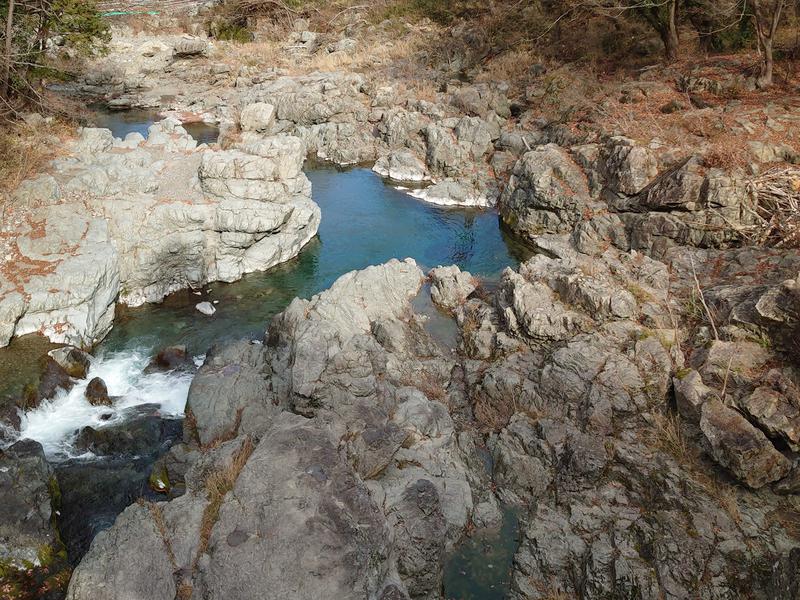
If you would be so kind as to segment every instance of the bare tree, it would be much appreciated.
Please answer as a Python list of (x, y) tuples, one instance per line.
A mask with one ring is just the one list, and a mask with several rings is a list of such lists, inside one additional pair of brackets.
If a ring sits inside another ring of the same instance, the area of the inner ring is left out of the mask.
[(5, 29), (5, 45), (3, 69), (2, 86), (0, 89), (0, 95), (3, 99), (8, 98), (10, 87), (11, 73), (13, 57), (13, 23), (15, 4), (15, 0), (9, 0)]
[(759, 51), (761, 55), (761, 68), (757, 83), (760, 88), (765, 88), (771, 86), (773, 82), (774, 58), (773, 48), (774, 38), (778, 28), (783, 10), (786, 4), (786, 0), (752, 0), (754, 22), (758, 41)]
[(679, 57), (679, 42), (677, 24), (678, 0), (643, 0), (635, 3), (634, 8), (658, 33), (664, 45), (666, 61), (675, 62)]

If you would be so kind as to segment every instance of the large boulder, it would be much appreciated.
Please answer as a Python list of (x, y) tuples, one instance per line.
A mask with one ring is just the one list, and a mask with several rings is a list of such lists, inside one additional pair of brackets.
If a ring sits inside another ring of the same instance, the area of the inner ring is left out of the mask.
[(498, 207), (503, 221), (516, 232), (524, 236), (531, 237), (548, 232), (571, 232), (575, 224), (581, 220), (589, 206), (590, 197), (586, 176), (565, 150), (554, 144), (548, 144), (525, 154), (516, 164), (508, 184), (499, 201)]
[(41, 445), (31, 440), (21, 440), (5, 450), (0, 450), (0, 563), (9, 568), (25, 569), (42, 562), (44, 558), (61, 550), (53, 512), (58, 509), (57, 503), (58, 484), (51, 468), (47, 462)]
[(700, 427), (711, 448), (711, 453), (718, 462), (732, 472), (737, 478), (750, 487), (756, 489), (785, 477), (791, 469), (791, 462), (776, 449), (763, 433), (752, 425), (738, 412), (726, 406), (718, 399), (714, 398), (704, 404), (701, 412)]
[[(220, 507), (219, 518), (211, 533), (208, 546), (208, 559), (201, 568), (203, 598), (248, 599), (265, 593), (272, 598), (369, 598), (380, 590), (387, 575), (389, 552), (387, 531), (383, 517), (366, 488), (341, 456), (327, 434), (318, 425), (299, 416), (284, 414), (275, 421), (246, 464), (230, 494)], [(268, 481), (270, 492), (264, 493)]]
[(85, 397), (93, 406), (102, 405), (111, 405), (112, 402), (109, 396), (107, 386), (104, 380), (99, 377), (94, 377), (88, 384), (85, 391)]
[(99, 533), (94, 540), (88, 552), (72, 575), (67, 596), (68, 600), (120, 600), (130, 598), (146, 598), (154, 600), (174, 600), (177, 591), (170, 554), (170, 549), (160, 530), (161, 524), (154, 519), (150, 508), (143, 504), (132, 504), (117, 519), (112, 527)]
[(244, 340), (230, 345), (212, 348), (192, 381), (187, 401), (187, 410), (192, 416), (193, 433), (202, 445), (208, 445), (227, 435), (262, 431), (268, 425), (276, 409), (273, 404), (268, 379), (269, 372), (263, 345)]

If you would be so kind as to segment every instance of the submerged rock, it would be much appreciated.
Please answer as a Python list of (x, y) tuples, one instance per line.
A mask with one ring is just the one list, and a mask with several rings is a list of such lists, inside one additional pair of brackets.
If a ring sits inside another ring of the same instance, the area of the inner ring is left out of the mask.
[(193, 359), (188, 352), (186, 346), (180, 345), (178, 346), (171, 346), (164, 348), (159, 351), (145, 370), (145, 372), (160, 371), (184, 371), (193, 372), (196, 368)]

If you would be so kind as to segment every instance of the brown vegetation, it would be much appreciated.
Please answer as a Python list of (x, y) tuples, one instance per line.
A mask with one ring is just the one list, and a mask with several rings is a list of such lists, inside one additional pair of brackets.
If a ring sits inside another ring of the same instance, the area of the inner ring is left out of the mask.
[(210, 474), (206, 480), (206, 490), (208, 502), (204, 511), (201, 523), (200, 539), (193, 567), (195, 567), (198, 560), (207, 549), (212, 530), (218, 519), (221, 506), (226, 494), (232, 490), (241, 472), (255, 448), (253, 442), (250, 437), (246, 437), (229, 464)]

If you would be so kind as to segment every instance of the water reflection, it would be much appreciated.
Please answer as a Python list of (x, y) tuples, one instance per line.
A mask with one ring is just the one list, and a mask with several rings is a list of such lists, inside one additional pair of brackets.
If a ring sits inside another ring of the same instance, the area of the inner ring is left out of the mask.
[[(251, 274), (233, 284), (210, 284), (201, 293), (186, 291), (175, 294), (162, 303), (133, 309), (120, 308), (118, 321), (102, 348), (117, 350), (133, 347), (155, 347), (178, 343), (188, 345), (192, 353), (201, 353), (217, 341), (242, 337), (261, 337), (272, 316), (284, 309), (294, 297), (307, 298), (329, 287), (341, 274), (398, 258), (412, 257), (424, 268), (454, 264), (484, 278), (497, 278), (505, 266), (515, 266), (530, 255), (530, 250), (503, 234), (495, 212), (440, 207), (425, 203), (387, 185), (370, 170), (362, 168), (344, 170), (331, 166), (316, 165), (306, 173), (311, 180), (314, 199), (321, 206), (322, 218), (318, 238), (307, 245), (298, 257), (267, 272)], [(217, 301), (217, 312), (212, 319), (199, 314), (193, 306), (201, 300)]]
[[(163, 118), (158, 111), (151, 109), (131, 109), (111, 111), (102, 106), (96, 106), (90, 121), (91, 126), (110, 129), (115, 137), (123, 139), (130, 133), (137, 132), (147, 139), (149, 126)], [(198, 121), (194, 122), (184, 123), (183, 128), (200, 144), (208, 144), (215, 143), (219, 136), (219, 128), (215, 125)]]

